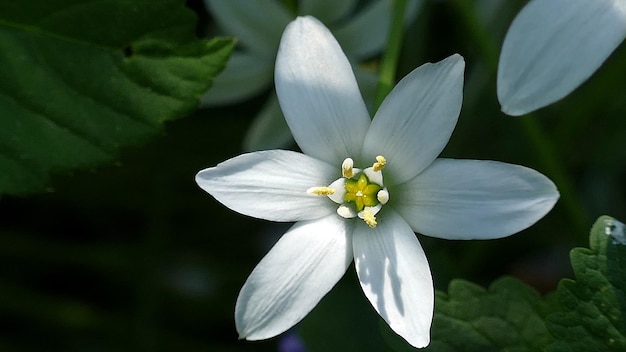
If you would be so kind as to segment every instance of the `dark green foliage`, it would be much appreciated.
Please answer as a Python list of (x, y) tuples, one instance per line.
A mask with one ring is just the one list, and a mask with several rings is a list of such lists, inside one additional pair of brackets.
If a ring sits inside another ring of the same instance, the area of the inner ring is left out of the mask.
[(455, 280), (450, 283), (448, 294), (438, 292), (436, 299), (436, 313), (433, 324), (432, 333), (433, 341), (427, 350), (438, 351), (534, 351), (552, 340), (543, 321), (543, 315), (551, 308), (538, 293), (521, 282), (512, 278), (503, 278), (494, 283), (486, 290), (472, 283), (461, 280)]
[(604, 215), (595, 222), (590, 239), (590, 249), (578, 248), (571, 251), (571, 259), (575, 274), (576, 280), (562, 280), (557, 291), (557, 296), (560, 306), (560, 310), (548, 316), (547, 323), (550, 330), (558, 341), (551, 345), (548, 351), (626, 351), (626, 344), (624, 318), (626, 303), (624, 292), (626, 285), (626, 245), (623, 225)]
[(50, 173), (112, 161), (121, 146), (138, 144), (160, 131), (163, 122), (187, 115), (197, 106), (199, 96), (209, 88), (211, 80), (223, 67), (233, 47), (233, 40), (217, 39), (210, 42), (197, 39), (194, 34), (195, 16), (177, 0), (78, 1), (74, 0), (25, 0), (0, 2), (0, 126), (0, 193), (16, 194), (43, 190), (47, 185)]
[[(624, 290), (626, 283), (626, 234), (624, 225), (607, 216), (598, 218), (591, 231), (589, 248), (577, 248), (571, 251), (571, 260), (576, 280), (562, 279), (555, 293), (542, 297), (535, 291), (519, 280), (507, 277), (497, 280), (487, 290), (475, 284), (462, 280), (452, 280), (447, 293), (437, 292), (434, 318), (432, 328), (432, 341), (425, 351), (465, 351), (469, 352), (500, 351), (549, 351), (554, 352), (577, 351), (626, 351), (624, 316), (626, 301)], [(413, 350), (387, 330), (385, 335), (390, 345), (397, 351)]]
[[(552, 307), (535, 291), (516, 279), (505, 277), (493, 283), (487, 290), (473, 283), (462, 280), (454, 280), (449, 284), (448, 294), (438, 291), (436, 297), (435, 315), (431, 332), (431, 344), (424, 350), (429, 351), (466, 351), (470, 352), (503, 351), (535, 351), (551, 342), (552, 338), (545, 325), (543, 318)], [(399, 342), (400, 338), (388, 332), (387, 338), (396, 351), (415, 350)]]

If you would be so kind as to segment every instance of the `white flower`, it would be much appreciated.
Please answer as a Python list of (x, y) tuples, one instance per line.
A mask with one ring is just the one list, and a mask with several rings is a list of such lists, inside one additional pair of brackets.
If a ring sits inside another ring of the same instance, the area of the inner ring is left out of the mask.
[[(214, 81), (213, 87), (202, 97), (202, 106), (212, 106), (243, 101), (250, 98), (271, 87), (276, 55), (283, 30), (295, 16), (277, 0), (205, 0), (206, 5), (225, 34), (236, 36), (240, 50), (234, 52), (225, 69)], [(299, 0), (298, 5), (298, 15), (311, 15), (318, 18), (329, 26), (353, 63), (360, 63), (380, 53), (386, 43), (389, 30), (393, 3), (388, 0), (374, 0), (356, 13), (357, 0)], [(272, 94), (248, 131), (244, 143), (245, 150), (255, 150), (282, 147), (293, 141), (282, 115), (276, 96)], [(373, 101), (377, 80), (377, 74), (354, 65), (354, 69), (360, 86), (369, 100)], [(407, 5), (406, 18), (411, 19), (415, 18), (421, 5), (422, 0), (413, 0)]]
[(533, 224), (552, 208), (559, 196), (554, 184), (544, 176), (528, 168), (492, 161), (437, 159), (452, 134), (461, 108), (464, 62), (462, 56), (454, 55), (436, 64), (426, 64), (416, 69), (398, 83), (371, 120), (346, 57), (330, 32), (313, 17), (300, 17), (290, 24), (283, 35), (277, 59), (275, 77), (277, 94), (287, 122), (303, 153), (280, 150), (261, 151), (241, 155), (199, 172), (196, 177), (197, 183), (224, 205), (243, 214), (272, 221), (296, 221), (255, 268), (244, 285), (237, 300), (235, 316), (237, 329), (242, 337), (251, 340), (265, 339), (284, 332), (302, 319), (337, 282), (354, 259), (362, 289), (374, 308), (393, 330), (415, 347), (428, 345), (434, 298), (432, 278), (426, 257), (414, 232), (446, 239), (491, 239), (511, 235)]
[(504, 41), (499, 63), (497, 82), (497, 93), (503, 112), (515, 116), (525, 114), (550, 104), (566, 96), (591, 76), (626, 37), (626, 0), (532, 0), (525, 6), (512, 23)]

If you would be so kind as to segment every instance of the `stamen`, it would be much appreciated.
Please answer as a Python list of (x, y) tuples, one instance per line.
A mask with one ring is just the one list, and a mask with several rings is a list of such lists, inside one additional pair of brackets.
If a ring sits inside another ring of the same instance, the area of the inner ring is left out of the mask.
[(369, 227), (372, 228), (376, 227), (377, 223), (376, 218), (370, 209), (366, 209), (364, 210), (358, 214), (360, 218), (362, 218)]
[(307, 194), (322, 196), (326, 196), (335, 194), (335, 189), (330, 187), (322, 186), (324, 187), (312, 187), (306, 190)]
[(376, 158), (377, 162), (374, 163), (373, 166), (372, 165), (374, 171), (378, 171), (382, 170), (385, 167), (386, 163), (386, 159), (381, 155), (377, 155)]
[(342, 218), (349, 219), (357, 217), (361, 219), (371, 228), (375, 228), (378, 224), (376, 216), (381, 210), (384, 205), (388, 203), (390, 196), (389, 192), (383, 183), (382, 169), (385, 168), (387, 161), (382, 155), (377, 155), (376, 161), (373, 165), (362, 170), (354, 167), (354, 161), (350, 158), (345, 158), (341, 166), (342, 172), (342, 177), (334, 181), (327, 186), (313, 187), (306, 190), (307, 194), (318, 196), (325, 196), (339, 205), (335, 212)]
[(353, 164), (354, 164), (352, 159), (351, 158), (347, 158), (343, 161), (342, 166), (342, 176), (345, 178), (352, 178), (354, 175)]
[(344, 202), (344, 198), (346, 193), (345, 182), (346, 184), (346, 179), (342, 177), (332, 182), (328, 187), (336, 191), (332, 195), (328, 195), (329, 199), (338, 204), (342, 204)]
[(342, 205), (337, 208), (337, 214), (342, 217), (348, 219), (353, 218), (357, 216), (357, 213), (351, 208), (344, 205)]
[(389, 201), (389, 194), (387, 190), (385, 189), (381, 189), (377, 194), (377, 198), (380, 203), (384, 205), (385, 204)]

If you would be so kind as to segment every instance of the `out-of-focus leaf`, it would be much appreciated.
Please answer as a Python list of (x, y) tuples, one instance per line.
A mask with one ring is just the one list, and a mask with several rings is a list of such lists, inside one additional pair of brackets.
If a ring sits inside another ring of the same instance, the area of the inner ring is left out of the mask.
[(233, 48), (233, 41), (228, 39), (200, 40), (194, 34), (194, 14), (179, 0), (28, 0), (0, 2), (0, 193), (18, 194), (41, 190), (46, 186), (51, 173), (98, 164), (112, 160), (122, 146), (136, 144), (159, 132), (163, 122), (186, 115), (196, 107), (199, 98), (209, 87), (212, 79), (223, 67)]

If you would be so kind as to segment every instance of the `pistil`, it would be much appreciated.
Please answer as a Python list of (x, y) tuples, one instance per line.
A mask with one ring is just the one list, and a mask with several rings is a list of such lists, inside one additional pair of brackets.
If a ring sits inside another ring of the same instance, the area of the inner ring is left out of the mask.
[(377, 184), (369, 183), (368, 179), (364, 174), (360, 174), (359, 178), (356, 180), (351, 179), (347, 180), (345, 185), (346, 191), (344, 198), (347, 203), (354, 202), (357, 211), (362, 211), (365, 206), (375, 206), (379, 202), (376, 196), (381, 187)]

